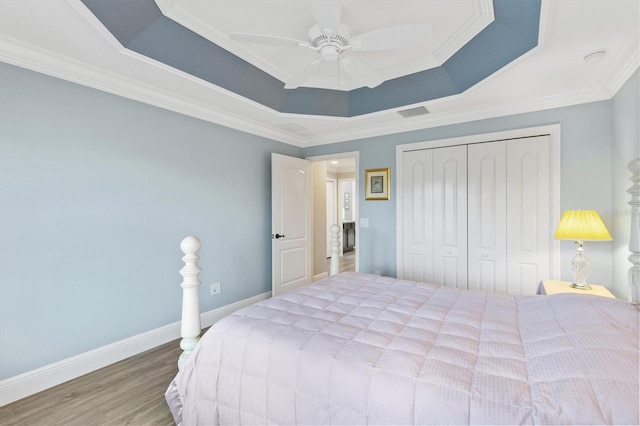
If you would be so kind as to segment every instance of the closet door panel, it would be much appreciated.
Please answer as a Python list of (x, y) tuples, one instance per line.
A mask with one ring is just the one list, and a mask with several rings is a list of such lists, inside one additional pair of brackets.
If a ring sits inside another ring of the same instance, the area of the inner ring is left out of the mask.
[(443, 148), (433, 149), (433, 219), (434, 283), (467, 290), (467, 146), (455, 146)]
[(431, 150), (405, 152), (403, 159), (403, 206), (404, 234), (403, 279), (433, 282), (433, 213), (431, 200), (433, 196), (432, 167), (433, 154)]
[(550, 221), (550, 149), (548, 136), (538, 136), (540, 137), (511, 140), (507, 142), (507, 265), (507, 282), (509, 294), (535, 294), (539, 281), (550, 275), (550, 255), (549, 250), (552, 233)]
[(507, 293), (506, 260), (506, 141), (468, 145), (468, 272), (469, 289), (503, 293)]

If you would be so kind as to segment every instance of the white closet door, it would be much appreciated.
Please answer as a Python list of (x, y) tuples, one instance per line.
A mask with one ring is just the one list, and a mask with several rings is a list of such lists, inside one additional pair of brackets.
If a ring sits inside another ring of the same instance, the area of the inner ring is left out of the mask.
[(467, 289), (467, 147), (465, 145), (433, 149), (433, 221), (434, 271), (434, 284)]
[(432, 201), (433, 193), (432, 174), (433, 150), (421, 150), (419, 151), (409, 151), (403, 153), (403, 248), (404, 252), (402, 270), (404, 279), (414, 280), (426, 282), (433, 282), (433, 205)]
[(506, 141), (488, 143), (474, 144), (468, 146), (468, 289), (492, 292), (507, 293), (506, 210)]
[(507, 141), (507, 281), (509, 294), (535, 294), (537, 286), (540, 280), (550, 275), (550, 255), (549, 250), (552, 233), (550, 221), (550, 156), (549, 135)]

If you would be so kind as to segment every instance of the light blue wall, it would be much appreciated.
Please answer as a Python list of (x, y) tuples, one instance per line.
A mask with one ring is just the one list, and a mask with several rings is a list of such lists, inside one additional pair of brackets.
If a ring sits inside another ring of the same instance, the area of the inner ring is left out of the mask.
[[(391, 167), (392, 185), (395, 181), (395, 145), (400, 144), (558, 123), (562, 124), (562, 209), (591, 208), (606, 213), (624, 206), (619, 184), (629, 176), (619, 172), (620, 162), (638, 150), (638, 72), (612, 102), (608, 101), (302, 149), (201, 121), (0, 63), (0, 322), (0, 380), (178, 320), (180, 313), (180, 239), (191, 234), (202, 238), (201, 262), (203, 286), (200, 293), (202, 310), (206, 311), (271, 289), (270, 194), (270, 152), (296, 156), (310, 156), (341, 152), (360, 151), (360, 178), (366, 168)], [(364, 182), (360, 179), (359, 217), (370, 219), (370, 228), (359, 228), (361, 271), (379, 270), (385, 275), (395, 275), (395, 194), (392, 186), (391, 201), (364, 201)], [(614, 266), (611, 243), (595, 243), (587, 248), (594, 265), (593, 282), (611, 282)], [(563, 243), (563, 279), (571, 279), (568, 264), (574, 250), (573, 243)], [(222, 281), (222, 294), (214, 298), (208, 296), (208, 283)], [(611, 227), (612, 215), (603, 214), (606, 223)]]
[[(300, 148), (261, 138), (0, 63), (0, 380), (179, 320), (181, 303), (180, 242), (188, 234), (201, 238), (201, 304), (204, 311), (271, 290), (270, 152), (301, 156)], [(222, 282), (222, 293), (215, 297), (208, 296), (208, 283)]]
[[(611, 207), (611, 152), (612, 136), (611, 101), (604, 101), (544, 111), (503, 117), (346, 142), (305, 148), (304, 156), (313, 156), (341, 152), (360, 151), (359, 173), (359, 218), (369, 218), (370, 228), (359, 228), (359, 244), (360, 272), (380, 271), (384, 274), (394, 276), (396, 272), (396, 207), (393, 189), (391, 201), (364, 201), (364, 169), (391, 167), (391, 184), (394, 189), (396, 168), (395, 145), (554, 124), (561, 124), (561, 209), (593, 209), (606, 213)], [(586, 251), (593, 264), (590, 280), (595, 283), (610, 283), (612, 275), (611, 242), (587, 243)], [(572, 279), (569, 263), (575, 252), (574, 243), (562, 241), (562, 276), (553, 278)], [(605, 222), (610, 226), (610, 218), (604, 217)]]
[(610, 216), (613, 223), (611, 231), (613, 239), (613, 281), (617, 294), (624, 295), (628, 293), (628, 270), (631, 266), (628, 257), (630, 253), (628, 249), (629, 241), (630, 219), (631, 208), (629, 204), (630, 195), (626, 190), (631, 186), (630, 175), (627, 166), (632, 159), (640, 157), (640, 71), (636, 71), (619, 91), (613, 99), (612, 106), (613, 135), (612, 170), (612, 208), (610, 212)]

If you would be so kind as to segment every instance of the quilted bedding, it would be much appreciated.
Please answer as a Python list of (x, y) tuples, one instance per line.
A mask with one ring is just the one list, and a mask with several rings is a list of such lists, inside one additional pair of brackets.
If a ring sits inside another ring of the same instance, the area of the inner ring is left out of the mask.
[(358, 273), (342, 273), (301, 289), (246, 307), (218, 322), (206, 333), (167, 391), (166, 398), (178, 425), (215, 424), (593, 424), (639, 424), (639, 313), (637, 307), (621, 300), (587, 295), (561, 294), (550, 296), (510, 296), (475, 292)]

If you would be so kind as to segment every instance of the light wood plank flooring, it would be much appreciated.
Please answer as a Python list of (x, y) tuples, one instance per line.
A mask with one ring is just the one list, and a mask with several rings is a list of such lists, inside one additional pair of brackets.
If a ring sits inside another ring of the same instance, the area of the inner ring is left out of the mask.
[[(63, 425), (67, 426), (118, 425), (175, 425), (163, 395), (170, 382), (177, 372), (177, 360), (181, 351), (179, 339), (101, 369), (0, 408), (0, 426), (41, 426)], [(340, 272), (355, 270), (355, 250), (340, 257)]]
[(181, 351), (179, 347), (179, 339), (171, 342), (31, 396), (7, 405), (0, 408), (0, 425), (33, 426), (70, 425), (87, 426), (96, 425), (174, 425), (173, 419), (164, 398), (164, 394), (170, 382), (177, 372), (177, 360)]
[[(356, 250), (354, 249), (353, 251), (345, 253), (339, 259), (339, 272), (351, 272), (355, 271), (355, 256)], [(327, 271), (329, 271), (331, 260), (329, 257), (327, 260)]]

